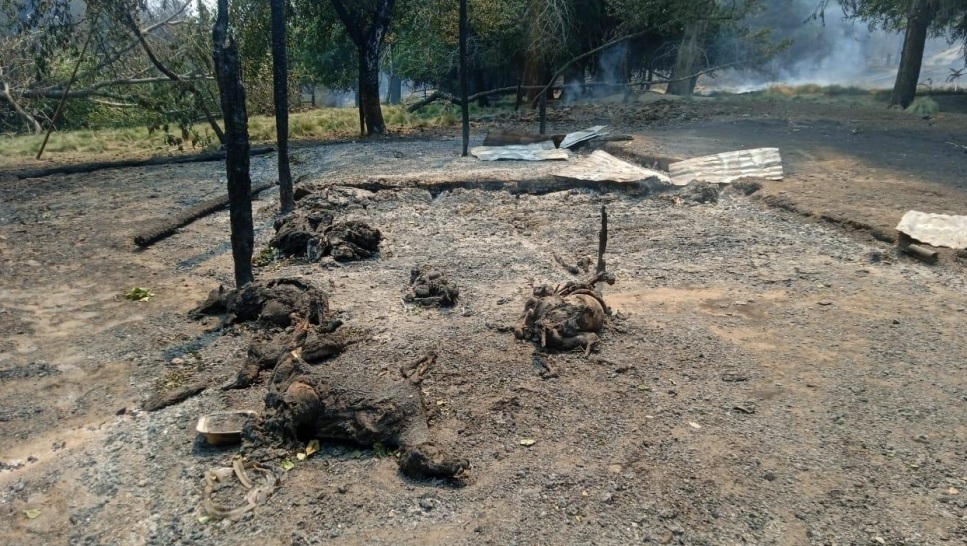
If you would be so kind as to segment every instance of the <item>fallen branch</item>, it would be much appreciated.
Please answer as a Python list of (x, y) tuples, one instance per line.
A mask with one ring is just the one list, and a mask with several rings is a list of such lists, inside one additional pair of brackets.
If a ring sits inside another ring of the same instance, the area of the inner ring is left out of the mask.
[[(79, 174), (95, 172), (100, 170), (190, 163), (200, 162), (221, 161), (227, 156), (224, 150), (217, 151), (188, 156), (160, 157), (138, 160), (123, 160), (111, 162), (98, 162), (64, 165), (43, 169), (20, 171), (14, 174), (18, 179), (39, 178), (61, 174)], [(250, 156), (262, 155), (274, 152), (274, 147), (253, 148), (250, 152)]]
[(936, 264), (939, 260), (938, 252), (936, 250), (930, 249), (920, 245), (910, 244), (902, 249), (905, 253), (926, 263), (931, 264)]
[(203, 380), (189, 385), (166, 392), (156, 392), (145, 401), (142, 407), (145, 411), (152, 412), (181, 402), (202, 392), (208, 388), (208, 382)]
[[(462, 100), (452, 94), (437, 90), (432, 93), (427, 97), (415, 103), (407, 108), (407, 112), (412, 113), (438, 100), (445, 100), (462, 107)], [(518, 86), (494, 89), (489, 91), (479, 92), (472, 95), (468, 96), (467, 103), (486, 97), (503, 94), (511, 94), (517, 92)]]
[[(228, 194), (200, 203), (172, 217), (158, 220), (152, 225), (134, 236), (134, 243), (140, 247), (144, 248), (173, 234), (178, 229), (219, 210), (223, 209), (229, 205), (229, 197)], [(275, 181), (254, 187), (251, 193), (253, 197), (262, 191), (275, 186)]]

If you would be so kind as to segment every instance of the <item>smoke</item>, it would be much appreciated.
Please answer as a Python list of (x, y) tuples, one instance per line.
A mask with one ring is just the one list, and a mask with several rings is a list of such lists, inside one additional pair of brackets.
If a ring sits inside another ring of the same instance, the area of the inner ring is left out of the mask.
[[(628, 77), (626, 76), (628, 59), (629, 47), (627, 43), (620, 43), (603, 51), (598, 57), (597, 64), (589, 82), (566, 81), (564, 94), (565, 104), (569, 104), (578, 99), (599, 99), (620, 92), (624, 92)], [(593, 85), (582, 85), (587, 82)]]
[[(903, 40), (902, 33), (872, 30), (862, 21), (847, 21), (839, 4), (830, 3), (825, 12), (825, 24), (820, 20), (808, 20), (816, 5), (815, 0), (773, 0), (765, 12), (752, 21), (751, 25), (772, 28), (774, 40), (792, 39), (791, 46), (777, 55), (767, 66), (756, 70), (725, 70), (715, 79), (705, 78), (699, 85), (705, 89), (745, 92), (780, 84), (793, 86), (807, 84), (854, 86), (868, 88), (892, 88), (898, 66)], [(952, 68), (961, 68), (964, 64), (963, 53), (959, 45), (950, 45), (943, 39), (932, 39), (927, 42), (920, 82), (931, 82), (935, 87), (942, 84)]]
[(597, 82), (609, 84), (621, 84), (625, 82), (625, 66), (627, 62), (628, 48), (627, 43), (621, 43), (604, 51), (599, 57), (598, 61)]

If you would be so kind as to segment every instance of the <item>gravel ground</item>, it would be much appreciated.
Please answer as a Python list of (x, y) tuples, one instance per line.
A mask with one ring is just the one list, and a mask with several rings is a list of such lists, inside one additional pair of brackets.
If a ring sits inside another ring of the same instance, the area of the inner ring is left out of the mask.
[[(337, 217), (367, 221), (384, 232), (380, 259), (346, 265), (280, 262), (258, 270), (260, 277), (301, 275), (331, 292), (331, 306), (348, 325), (368, 329), (371, 335), (332, 363), (380, 374), (433, 347), (441, 356), (423, 386), (437, 441), (472, 461), (471, 477), (463, 484), (412, 481), (398, 474), (395, 462), (366, 446), (332, 444), (288, 472), (268, 461), (284, 480), (276, 493), (241, 522), (200, 521), (204, 471), (229, 463), (236, 449), (208, 447), (192, 430), (199, 414), (226, 409), (262, 409), (263, 385), (239, 391), (209, 390), (183, 403), (149, 414), (137, 409), (150, 392), (205, 378), (218, 384), (232, 376), (244, 357), (249, 331), (209, 332), (218, 321), (190, 322), (185, 312), (232, 274), (225, 211), (199, 221), (146, 251), (133, 252), (130, 237), (141, 219), (164, 215), (220, 193), (219, 164), (129, 170), (4, 185), (0, 239), (3, 276), (0, 323), (8, 340), (0, 349), (0, 515), (0, 530), (12, 544), (327, 544), (629, 544), (953, 544), (967, 542), (966, 338), (960, 333), (967, 309), (964, 277), (956, 266), (931, 268), (897, 255), (893, 248), (726, 191), (715, 204), (693, 205), (672, 194), (640, 196), (577, 190), (538, 196), (458, 189), (436, 195), (419, 188), (379, 191), (346, 203)], [(542, 380), (532, 344), (516, 341), (510, 332), (534, 283), (562, 283), (572, 278), (555, 262), (554, 253), (571, 262), (595, 254), (600, 205), (608, 208), (611, 229), (607, 260), (618, 282), (604, 292), (614, 311), (597, 352), (546, 356), (557, 377)], [(544, 176), (553, 165), (484, 164), (455, 156), (457, 140), (347, 144), (297, 150), (296, 171), (334, 184), (344, 177), (425, 172), (429, 181), (474, 169), (498, 169), (493, 178)], [(411, 267), (430, 262), (459, 285), (462, 298), (452, 310), (425, 310), (401, 303)], [(256, 204), (257, 250), (271, 238), (277, 192), (268, 192)], [(117, 299), (130, 283), (148, 284), (157, 296), (142, 304)], [(254, 180), (272, 179), (272, 159), (253, 159)]]

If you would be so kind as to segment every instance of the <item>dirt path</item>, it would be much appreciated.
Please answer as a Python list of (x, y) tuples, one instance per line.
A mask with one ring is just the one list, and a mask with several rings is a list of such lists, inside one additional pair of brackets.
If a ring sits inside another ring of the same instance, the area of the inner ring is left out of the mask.
[[(280, 490), (247, 520), (199, 523), (203, 471), (226, 463), (235, 451), (207, 447), (191, 430), (199, 413), (227, 408), (262, 408), (263, 388), (209, 392), (150, 415), (137, 410), (148, 392), (206, 378), (218, 385), (234, 373), (245, 353), (247, 336), (206, 334), (215, 323), (187, 322), (184, 313), (219, 283), (230, 284), (227, 212), (210, 216), (146, 251), (135, 251), (129, 237), (143, 221), (212, 197), (224, 186), (216, 165), (194, 165), (0, 183), (0, 532), (13, 544), (232, 544), (256, 540), (268, 544), (364, 543), (423, 544), (650, 543), (725, 544), (957, 543), (967, 540), (967, 374), (967, 339), (960, 334), (967, 309), (962, 265), (950, 260), (935, 269), (897, 256), (891, 246), (729, 192), (715, 205), (687, 206), (668, 199), (573, 191), (537, 196), (458, 190), (433, 196), (422, 190), (381, 191), (340, 212), (342, 218), (367, 220), (385, 233), (380, 260), (336, 267), (302, 264), (265, 267), (260, 276), (302, 275), (332, 292), (332, 304), (346, 324), (369, 329), (371, 338), (334, 362), (377, 374), (434, 347), (441, 357), (424, 384), (434, 434), (472, 461), (472, 479), (463, 487), (402, 479), (393, 463), (365, 446), (332, 445), (288, 473)], [(764, 189), (817, 212), (829, 210), (889, 228), (897, 211), (913, 208), (964, 213), (961, 156), (934, 146), (948, 137), (949, 126), (907, 127), (878, 112), (855, 134), (845, 122), (788, 120), (746, 119), (729, 109), (728, 116), (696, 115), (697, 121), (643, 130), (636, 153), (691, 154), (777, 143), (784, 152), (790, 176)], [(620, 281), (605, 294), (616, 311), (598, 353), (550, 356), (559, 378), (541, 379), (531, 347), (509, 334), (533, 282), (564, 282), (570, 277), (553, 260), (554, 251), (569, 259), (594, 254), (599, 205), (608, 205), (612, 227), (608, 264)], [(454, 156), (455, 140), (345, 145), (298, 151), (298, 171), (338, 176), (500, 169), (500, 177), (532, 176), (535, 165), (487, 165)], [(461, 286), (461, 303), (451, 312), (421, 310), (399, 303), (411, 267), (426, 261), (446, 272)], [(276, 193), (256, 203), (259, 248), (270, 238)], [(148, 302), (129, 302), (117, 296), (133, 286), (147, 286), (157, 295)], [(255, 179), (271, 179), (271, 160), (255, 160)]]

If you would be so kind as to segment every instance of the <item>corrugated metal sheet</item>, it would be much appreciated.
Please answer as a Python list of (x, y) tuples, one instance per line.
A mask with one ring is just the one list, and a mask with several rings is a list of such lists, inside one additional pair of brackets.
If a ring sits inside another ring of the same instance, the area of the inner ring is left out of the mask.
[(896, 229), (916, 240), (930, 245), (958, 249), (967, 248), (967, 216), (959, 216), (909, 211), (903, 216)]
[(773, 180), (781, 180), (783, 176), (781, 157), (778, 148), (759, 148), (724, 153), (690, 159), (669, 165), (672, 185), (686, 185), (692, 181), (699, 180), (711, 183), (730, 183), (745, 176)]
[(589, 157), (554, 174), (558, 177), (590, 181), (639, 182), (651, 179), (655, 179), (665, 183), (670, 183), (669, 177), (663, 173), (643, 168), (623, 161), (601, 150), (596, 150)]
[(576, 144), (599, 136), (606, 127), (606, 126), (597, 125), (585, 130), (573, 132), (566, 135), (559, 145), (559, 148), (566, 149), (570, 148)]
[(567, 160), (570, 156), (569, 151), (562, 149), (557, 149), (552, 141), (524, 145), (480, 146), (472, 148), (470, 152), (473, 156), (485, 161), (502, 160), (525, 160), (530, 161), (553, 160)]

